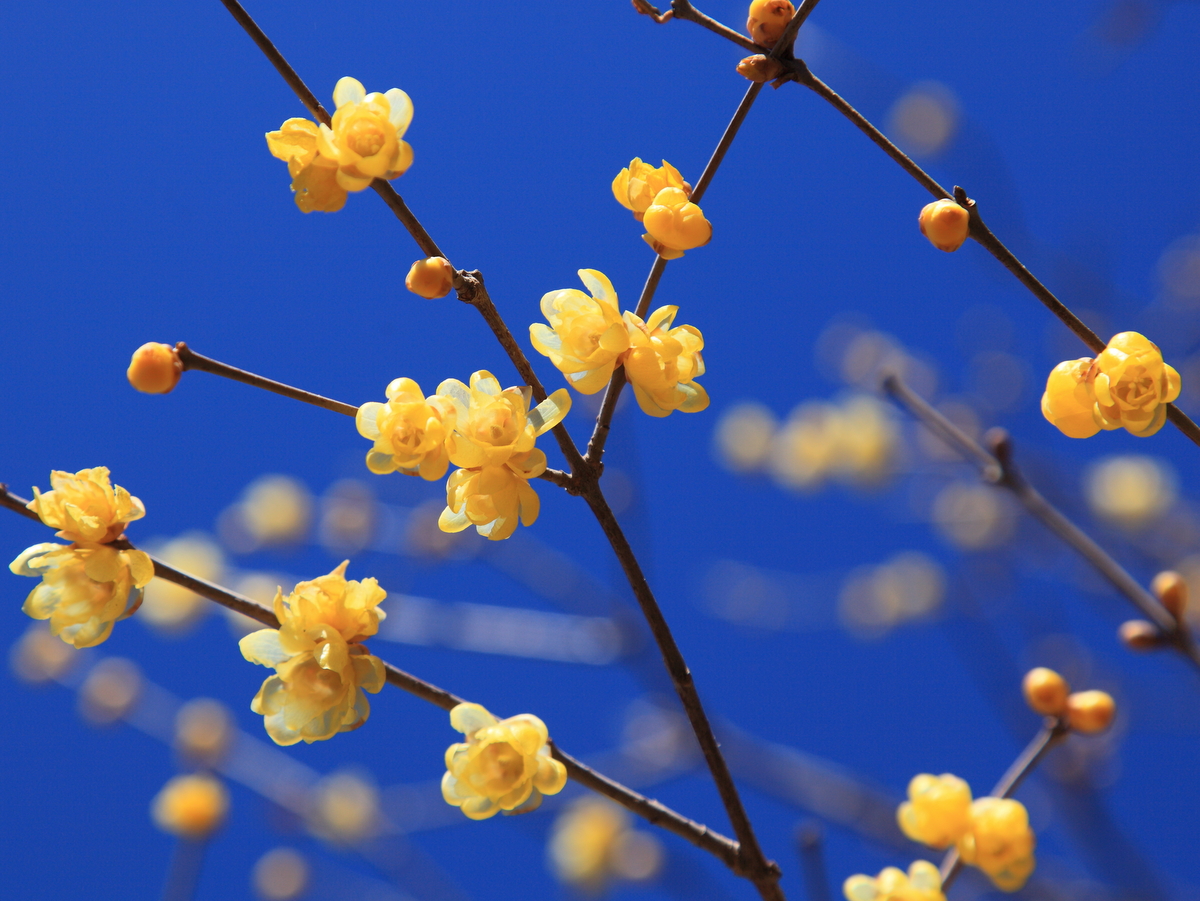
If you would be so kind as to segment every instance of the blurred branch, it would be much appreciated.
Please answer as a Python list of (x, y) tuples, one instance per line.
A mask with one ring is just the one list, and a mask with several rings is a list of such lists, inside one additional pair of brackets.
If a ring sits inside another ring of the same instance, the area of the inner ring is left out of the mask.
[(206, 838), (193, 839), (178, 838), (172, 851), (161, 901), (192, 901), (195, 896), (202, 868), (205, 853), (208, 842)]
[[(1037, 766), (1048, 752), (1069, 734), (1070, 729), (1065, 720), (1048, 718), (1040, 731), (1013, 763), (991, 792), (989, 797), (1002, 798), (1010, 798), (1023, 781)], [(953, 848), (944, 856), (940, 869), (942, 880), (942, 891), (945, 892), (955, 880), (962, 867), (957, 849)]]
[[(986, 249), (1041, 302), (1096, 354), (1104, 350), (1106, 343), (1024, 266), (983, 221), (976, 201), (969, 199), (964, 188), (955, 186), (953, 193), (946, 190), (849, 103), (813, 74), (803, 60), (779, 58), (788, 78), (810, 89), (836, 109), (937, 199), (952, 199), (969, 212), (969, 236)], [(700, 13), (686, 0), (673, 0), (674, 18), (692, 20), (746, 49), (763, 50), (757, 45), (747, 41), (739, 33)], [(1189, 439), (1200, 446), (1200, 427), (1172, 403), (1167, 406), (1167, 418)], [(791, 22), (790, 28), (810, 4), (804, 3)]]
[(824, 838), (820, 825), (812, 821), (799, 826), (796, 837), (799, 855), (801, 860), (808, 901), (832, 901), (824, 855)]
[(906, 385), (898, 375), (890, 374), (883, 379), (883, 388), (892, 398), (963, 456), (975, 464), (983, 481), (996, 487), (1010, 491), (1032, 515), (1077, 552), (1159, 629), (1164, 646), (1175, 647), (1200, 670), (1200, 651), (1190, 630), (1179, 622), (1110, 555), (1060, 511), (1046, 500), (1023, 476), (1015, 465), (1011, 438), (1002, 430), (993, 430), (989, 433), (991, 453), (959, 429)]

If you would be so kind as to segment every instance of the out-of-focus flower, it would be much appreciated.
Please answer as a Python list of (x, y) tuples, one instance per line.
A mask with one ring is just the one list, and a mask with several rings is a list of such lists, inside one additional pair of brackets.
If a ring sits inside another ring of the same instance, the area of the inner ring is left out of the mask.
[(442, 780), (442, 794), (447, 803), (460, 808), (471, 819), (486, 819), (499, 812), (522, 813), (539, 807), (543, 795), (557, 794), (565, 786), (567, 775), (564, 765), (551, 757), (546, 725), (533, 714), (522, 714), (500, 721), (479, 704), (462, 703), (450, 711), (451, 726), (466, 735), (467, 742), (452, 744), (446, 751), (445, 760), (447, 771)]
[(369, 716), (370, 706), (364, 692), (378, 693), (386, 680), (383, 662), (369, 653), (361, 641), (377, 632), (379, 622), (387, 615), (377, 606), (387, 596), (374, 578), (346, 581), (347, 560), (329, 574), (298, 584), (286, 599), (277, 591), (273, 607), (281, 628), (259, 630), (241, 639), (239, 646), (246, 660), (276, 669), (276, 674), (267, 678), (250, 706), (253, 711), (264, 715), (265, 730), (277, 744), (285, 745), (329, 739), (336, 733), (359, 728)]
[(350, 772), (339, 772), (320, 781), (313, 791), (310, 813), (310, 825), (316, 833), (341, 844), (350, 845), (372, 836), (379, 828), (381, 816), (378, 790), (370, 783)]
[(640, 222), (660, 191), (666, 188), (675, 188), (690, 193), (690, 189), (678, 171), (663, 159), (661, 168), (654, 167), (638, 158), (634, 158), (628, 167), (621, 170), (612, 182), (612, 190), (617, 201), (632, 212), (636, 220)]
[(847, 901), (945, 901), (939, 869), (930, 862), (918, 860), (912, 863), (907, 873), (895, 867), (886, 867), (875, 879), (862, 874), (848, 877), (843, 886), (843, 892)]
[(222, 762), (232, 743), (236, 730), (232, 714), (224, 704), (213, 699), (199, 698), (188, 702), (181, 707), (176, 716), (174, 746), (184, 758), (196, 764), (212, 768)]
[(684, 252), (710, 243), (712, 236), (712, 226), (705, 217), (700, 207), (689, 199), (689, 194), (681, 188), (668, 187), (660, 190), (643, 215), (643, 221), (648, 233), (642, 237), (663, 258), (669, 260), (683, 256)]
[(287, 162), (297, 206), (305, 213), (316, 211), (337, 212), (344, 206), (348, 191), (338, 183), (338, 164), (336, 160), (322, 155), (317, 150), (318, 127), (316, 123), (302, 118), (290, 118), (284, 122), (279, 130), (265, 134), (269, 150), (275, 157)]
[(1096, 415), (1103, 427), (1109, 429), (1121, 426), (1132, 434), (1145, 437), (1156, 433), (1166, 421), (1166, 405), (1178, 397), (1181, 387), (1180, 376), (1174, 368), (1164, 363), (1159, 348), (1138, 332), (1123, 332), (1114, 336), (1103, 351), (1096, 358), (1089, 378), (1096, 402)]
[(1022, 685), (1025, 700), (1031, 709), (1044, 716), (1062, 716), (1066, 709), (1070, 688), (1065, 679), (1055, 671), (1044, 667), (1035, 667), (1025, 675)]
[(229, 796), (223, 782), (205, 773), (173, 777), (153, 800), (151, 810), (154, 821), (159, 828), (171, 834), (193, 840), (207, 837), (223, 823), (229, 807)]
[(966, 240), (969, 230), (969, 212), (953, 200), (943, 199), (926, 204), (919, 215), (919, 227), (922, 234), (938, 249), (949, 252), (957, 250)]
[(866, 637), (879, 637), (898, 624), (930, 614), (941, 604), (946, 579), (943, 570), (935, 560), (919, 552), (906, 552), (898, 555), (881, 565), (857, 570), (844, 582), (838, 598), (838, 611), (843, 623), (852, 631)]
[(26, 505), (49, 527), (59, 529), (56, 536), (78, 543), (105, 543), (119, 538), (128, 522), (142, 518), (146, 514), (142, 502), (120, 486), (110, 484), (110, 471), (105, 467), (96, 467), (73, 473), (52, 470), (50, 479), (53, 490), (42, 494), (37, 487), (33, 487), (34, 499)]
[[(209, 608), (209, 602), (193, 592), (175, 583), (160, 578), (152, 581), (145, 589), (145, 595), (139, 618), (152, 626), (168, 632), (181, 632), (197, 621)], [(206, 534), (198, 532), (186, 534), (154, 549), (157, 556), (168, 564), (207, 581), (220, 582), (225, 565), (224, 556), (219, 546)]]
[(76, 661), (75, 651), (68, 645), (54, 637), (48, 629), (39, 623), (33, 623), (25, 632), (10, 651), (10, 666), (19, 679), (33, 685), (40, 685), (63, 676)]
[(127, 378), (131, 385), (140, 392), (162, 394), (168, 393), (177, 385), (183, 370), (183, 364), (174, 348), (162, 343), (149, 342), (139, 347), (134, 353), (127, 371)]
[(789, 0), (753, 0), (750, 5), (746, 27), (749, 35), (756, 43), (772, 49), (783, 33), (795, 12), (793, 5)]
[(701, 352), (704, 346), (703, 336), (695, 327), (687, 325), (671, 327), (679, 307), (670, 305), (658, 308), (645, 322), (633, 312), (626, 311), (623, 315), (628, 331), (631, 346), (624, 363), (627, 376), (640, 408), (649, 415), (662, 418), (677, 410), (684, 412), (698, 412), (708, 407), (709, 399), (705, 390), (693, 381), (704, 374), (705, 368)]
[(117, 657), (109, 657), (96, 664), (88, 674), (80, 689), (78, 698), (80, 712), (86, 720), (95, 725), (107, 725), (125, 717), (129, 713), (140, 698), (143, 680), (139, 669), (133, 661)]
[(439, 256), (413, 262), (405, 281), (406, 289), (426, 299), (436, 299), (446, 296), (452, 288), (455, 271), (447, 260)]
[(929, 774), (919, 774), (910, 781), (908, 788), (909, 800), (902, 803), (896, 814), (901, 830), (911, 839), (938, 849), (944, 849), (957, 841), (968, 829), (972, 798), (970, 789), (966, 782), (951, 774), (936, 776)]
[(268, 545), (289, 544), (302, 540), (309, 528), (312, 512), (312, 499), (306, 487), (295, 479), (285, 475), (269, 474), (258, 478), (248, 486), (238, 508), (241, 524), (255, 543)]
[(252, 883), (258, 897), (266, 901), (291, 901), (300, 897), (308, 886), (309, 874), (309, 866), (303, 855), (291, 848), (279, 847), (267, 852), (255, 864), (252, 875)]
[(332, 127), (320, 124), (316, 147), (321, 156), (338, 163), (337, 183), (347, 191), (360, 191), (368, 187), (373, 178), (393, 179), (403, 174), (410, 167), (413, 157), (412, 149), (402, 138), (412, 119), (413, 107), (410, 98), (401, 90), (393, 88), (384, 93), (366, 93), (362, 84), (352, 77), (343, 77), (336, 84), (333, 95), (336, 110), (332, 118)]
[(934, 155), (946, 149), (954, 137), (959, 121), (959, 104), (953, 92), (944, 84), (934, 81), (917, 83), (895, 100), (889, 112), (887, 133), (893, 136), (912, 155), (921, 157)]
[(1095, 403), (1087, 376), (1094, 361), (1091, 357), (1059, 363), (1050, 373), (1041, 403), (1041, 407), (1044, 417), (1064, 434), (1073, 438), (1087, 438), (1096, 434), (1101, 428), (1094, 414)]
[(356, 417), (357, 429), (361, 435), (376, 442), (366, 458), (367, 468), (375, 474), (386, 474), (398, 471), (433, 481), (445, 475), (451, 459), (445, 445), (455, 425), (456, 407), (448, 398), (436, 394), (426, 398), (415, 380), (399, 377), (390, 383), (385, 392), (388, 399), (386, 403), (368, 402), (359, 407)]
[(722, 413), (714, 435), (714, 444), (719, 459), (729, 468), (737, 472), (754, 471), (763, 467), (769, 460), (774, 436), (778, 427), (776, 419), (772, 412), (762, 404), (748, 402), (735, 405)]
[(1015, 524), (1011, 504), (1005, 496), (989, 486), (956, 482), (948, 485), (939, 492), (934, 501), (933, 520), (940, 533), (955, 546), (970, 550), (975, 550), (999, 546), (1011, 536)]
[(1021, 803), (1012, 799), (986, 797), (975, 800), (971, 805), (969, 828), (957, 839), (957, 848), (964, 863), (976, 866), (985, 872), (997, 888), (1007, 892), (1017, 891), (1025, 884), (1035, 867), (1034, 849), (1036, 841), (1034, 833), (1029, 827), (1027, 811)]
[(857, 395), (837, 404), (808, 402), (796, 408), (776, 434), (772, 452), (772, 472), (786, 486), (803, 489), (818, 486), (827, 479), (836, 477), (853, 483), (867, 485), (881, 481), (890, 472), (899, 448), (899, 436), (891, 412), (877, 400), (866, 395)]
[(82, 546), (42, 543), (28, 548), (10, 564), (10, 570), (17, 575), (40, 577), (42, 581), (29, 593), (22, 610), (33, 619), (49, 620), (51, 633), (77, 648), (91, 647), (100, 644), (108, 638), (116, 621), (132, 615), (141, 603), (142, 589), (153, 576), (153, 565), (144, 551), (118, 550), (105, 545)]
[(1090, 468), (1085, 479), (1085, 495), (1091, 508), (1099, 517), (1127, 529), (1137, 529), (1159, 519), (1175, 502), (1177, 490), (1175, 474), (1166, 462), (1150, 457), (1138, 455), (1119, 455), (1101, 459)]
[(555, 821), (547, 848), (550, 864), (559, 880), (591, 892), (600, 892), (610, 877), (617, 876), (628, 879), (648, 879), (657, 872), (662, 862), (662, 849), (654, 837), (632, 830), (629, 813), (605, 799), (586, 797), (573, 802)]
[(1106, 730), (1111, 724), (1116, 713), (1114, 700), (1106, 691), (1090, 690), (1071, 694), (1066, 700), (1066, 715), (1069, 725), (1076, 731), (1087, 734), (1093, 734)]
[(535, 323), (530, 326), (530, 339), (536, 350), (549, 358), (553, 365), (565, 375), (570, 385), (583, 394), (594, 394), (606, 385), (630, 345), (629, 333), (620, 313), (617, 295), (609, 279), (598, 270), (580, 269), (578, 274), (591, 296), (576, 289), (562, 289), (546, 293), (541, 300), (541, 311), (551, 325)]

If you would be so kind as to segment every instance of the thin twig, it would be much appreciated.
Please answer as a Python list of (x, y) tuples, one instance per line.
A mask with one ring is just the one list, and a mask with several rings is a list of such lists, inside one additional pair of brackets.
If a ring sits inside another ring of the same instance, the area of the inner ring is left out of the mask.
[(753, 53), (769, 53), (770, 49), (756, 43), (735, 30), (700, 12), (687, 0), (672, 0), (671, 5), (673, 13), (673, 18), (691, 21), (702, 26)]
[[(606, 796), (652, 823), (668, 830), (716, 856), (737, 872), (741, 873), (742, 862), (738, 843), (601, 774), (555, 746), (554, 756), (563, 762), (571, 778), (586, 787)], [(152, 554), (155, 576), (177, 584), (229, 609), (251, 618), (268, 628), (279, 628), (279, 621), (272, 610), (249, 598), (173, 567)], [(463, 702), (461, 698), (385, 662), (386, 678), (390, 684), (448, 711)], [(0, 484), (0, 505), (40, 523), (40, 518), (26, 507), (28, 501), (9, 492), (6, 486)], [(122, 549), (133, 549), (133, 545), (124, 538), (111, 544)]]
[(824, 837), (820, 825), (814, 821), (803, 824), (798, 830), (796, 836), (808, 901), (832, 901), (829, 884), (824, 852)]
[(884, 379), (883, 386), (887, 393), (930, 429), (976, 465), (983, 481), (1011, 492), (1029, 512), (1082, 557), (1159, 629), (1164, 643), (1177, 649), (1200, 669), (1200, 652), (1189, 629), (1183, 627), (1110, 555), (1060, 511), (1046, 500), (1022, 475), (1013, 461), (1011, 438), (998, 430), (992, 432), (992, 453), (964, 433), (906, 385), (898, 375), (891, 374)]
[[(1069, 727), (1064, 720), (1048, 718), (1039, 732), (1016, 759), (993, 789), (989, 797), (1010, 798), (1025, 778), (1034, 770), (1049, 751), (1070, 733)], [(945, 856), (940, 867), (943, 894), (956, 879), (963, 865), (956, 848), (952, 848)]]
[(176, 842), (171, 854), (170, 861), (162, 895), (162, 901), (193, 901), (199, 882), (208, 841), (207, 837), (197, 838), (180, 837)]

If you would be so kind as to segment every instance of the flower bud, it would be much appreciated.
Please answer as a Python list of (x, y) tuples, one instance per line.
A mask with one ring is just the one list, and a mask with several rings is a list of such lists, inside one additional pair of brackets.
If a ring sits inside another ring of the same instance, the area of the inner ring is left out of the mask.
[(1154, 578), (1151, 587), (1153, 593), (1176, 620), (1182, 620), (1187, 602), (1188, 590), (1187, 583), (1179, 573), (1172, 571), (1162, 571)]
[(761, 54), (757, 54), (745, 58), (738, 64), (737, 69), (738, 73), (755, 83), (763, 83), (774, 80), (782, 74), (783, 66), (779, 61), (767, 57)]
[(936, 248), (949, 252), (957, 250), (968, 237), (969, 227), (969, 212), (953, 200), (943, 199), (926, 205), (922, 210), (919, 217), (920, 230)]
[(1094, 414), (1094, 403), (1087, 377), (1093, 362), (1091, 357), (1059, 363), (1050, 373), (1042, 399), (1041, 406), (1044, 417), (1064, 434), (1073, 438), (1087, 438), (1096, 434), (1101, 428)]
[(746, 27), (751, 38), (757, 43), (766, 47), (773, 47), (782, 35), (795, 12), (793, 4), (788, 0), (753, 0), (749, 8), (749, 15)]
[(1064, 678), (1055, 671), (1042, 667), (1038, 667), (1029, 671), (1024, 678), (1022, 687), (1027, 704), (1037, 713), (1047, 716), (1062, 716), (1067, 707), (1069, 687)]
[(449, 262), (441, 257), (432, 257), (414, 262), (405, 280), (405, 284), (408, 290), (427, 299), (436, 299), (446, 296), (452, 288), (455, 271)]
[(177, 385), (183, 370), (183, 365), (175, 349), (165, 344), (150, 342), (139, 347), (134, 353), (127, 371), (127, 377), (132, 386), (140, 392), (163, 394), (170, 392)]
[(1144, 620), (1128, 620), (1119, 627), (1119, 638), (1126, 647), (1134, 651), (1148, 651), (1156, 648), (1161, 644), (1162, 636), (1156, 625)]
[(1115, 714), (1115, 702), (1109, 693), (1096, 690), (1073, 693), (1067, 700), (1067, 720), (1073, 730), (1087, 734), (1094, 734), (1105, 730), (1110, 726)]

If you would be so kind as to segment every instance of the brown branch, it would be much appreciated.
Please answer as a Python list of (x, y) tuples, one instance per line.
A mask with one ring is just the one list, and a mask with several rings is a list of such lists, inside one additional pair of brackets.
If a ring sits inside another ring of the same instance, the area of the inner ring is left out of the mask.
[(883, 388), (902, 406), (978, 468), (981, 479), (991, 485), (1010, 491), (1030, 513), (1082, 557), (1160, 630), (1163, 643), (1174, 647), (1200, 669), (1200, 651), (1189, 629), (1183, 627), (1110, 555), (1060, 511), (1046, 500), (1022, 475), (1013, 461), (1011, 438), (1000, 430), (992, 430), (991, 453), (955, 426), (924, 399), (911, 390), (896, 374), (884, 378)]
[[(1025, 778), (1034, 770), (1049, 751), (1066, 737), (1070, 730), (1066, 722), (1060, 719), (1048, 719), (1039, 732), (1013, 763), (991, 792), (990, 797), (1001, 798), (1010, 798)], [(956, 879), (963, 865), (956, 848), (952, 848), (945, 856), (940, 867), (943, 894)]]
[(672, 0), (671, 5), (673, 13), (673, 18), (691, 21), (702, 26), (753, 53), (769, 53), (770, 49), (756, 43), (735, 30), (700, 12), (687, 0)]
[[(593, 770), (552, 743), (553, 755), (565, 764), (570, 778), (584, 786), (612, 799), (632, 812), (710, 852), (740, 874), (742, 866), (738, 843)], [(279, 628), (279, 621), (272, 610), (249, 598), (173, 567), (151, 554), (156, 576), (177, 584), (229, 609), (249, 617), (269, 628)], [(448, 711), (463, 702), (461, 698), (385, 662), (388, 683)], [(0, 505), (39, 522), (40, 518), (26, 507), (27, 501), (11, 493), (0, 483)], [(133, 549), (133, 545), (124, 538), (112, 544), (123, 549)]]

